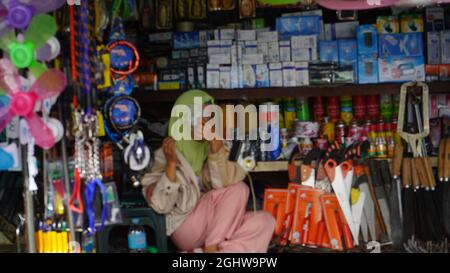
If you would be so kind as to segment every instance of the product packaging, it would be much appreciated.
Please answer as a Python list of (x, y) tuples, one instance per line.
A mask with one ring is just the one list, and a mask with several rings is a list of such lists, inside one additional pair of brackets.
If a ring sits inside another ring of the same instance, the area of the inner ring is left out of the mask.
[(283, 86), (286, 87), (293, 87), (297, 85), (296, 76), (296, 64), (293, 62), (284, 62), (282, 63), (283, 69)]
[(423, 42), (422, 33), (398, 33), (396, 34), (385, 34), (379, 35), (379, 53), (380, 57), (403, 56), (422, 56), (424, 51), (423, 48)]
[(420, 32), (424, 32), (424, 23), (423, 18), (421, 14), (417, 14), (413, 13), (415, 14), (402, 14), (400, 17), (400, 26), (401, 32), (406, 33)]
[(440, 32), (428, 32), (427, 35), (427, 63), (430, 64), (440, 64), (441, 62), (441, 49)]
[(256, 87), (258, 88), (269, 87), (270, 85), (269, 74), (269, 70), (267, 64), (259, 64), (257, 65), (256, 66)]
[(216, 89), (220, 88), (220, 66), (216, 64), (208, 64), (207, 67), (207, 72), (206, 76), (207, 82), (207, 88), (210, 89)]
[(291, 17), (280, 17), (276, 18), (276, 29), (279, 33), (284, 39), (288, 38), (292, 35), (309, 35), (313, 34), (320, 35), (321, 33), (321, 16), (293, 16)]
[(379, 58), (379, 82), (395, 82), (418, 81), (425, 81), (425, 69), (424, 60), (423, 56), (419, 56), (415, 57), (399, 57)]
[(269, 71), (270, 87), (282, 87), (283, 85), (283, 72), (282, 67), (283, 69), (282, 63), (270, 63), (269, 66)]
[(339, 60), (338, 43), (337, 41), (320, 41), (319, 45), (320, 59), (323, 62), (333, 62), (338, 63)]
[(377, 30), (379, 34), (398, 33), (400, 32), (400, 28), (399, 23), (397, 16), (379, 16), (377, 19)]
[(325, 36), (325, 40), (349, 39), (355, 39), (356, 37), (356, 30), (359, 25), (359, 21), (352, 21), (348, 22), (342, 22), (327, 24), (325, 24), (325, 31), (324, 29)]
[(378, 54), (378, 37), (376, 28), (372, 25), (360, 25), (357, 29), (358, 54), (361, 55)]
[(378, 60), (376, 55), (360, 55), (358, 59), (358, 83), (362, 84), (373, 83), (378, 83)]

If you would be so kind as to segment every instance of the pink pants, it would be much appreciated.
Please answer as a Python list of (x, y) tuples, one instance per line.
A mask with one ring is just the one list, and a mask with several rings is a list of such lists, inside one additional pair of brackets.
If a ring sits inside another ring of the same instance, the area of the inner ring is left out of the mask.
[(242, 182), (240, 182), (232, 186), (225, 188), (213, 190), (208, 192), (201, 197), (194, 209), (171, 236), (173, 242), (179, 249), (184, 251), (218, 244), (220, 252), (235, 252), (262, 253), (266, 252), (274, 231), (275, 221), (273, 217), (268, 213), (262, 211), (254, 212), (246, 212), (246, 205), (248, 200), (249, 192), (247, 185)]

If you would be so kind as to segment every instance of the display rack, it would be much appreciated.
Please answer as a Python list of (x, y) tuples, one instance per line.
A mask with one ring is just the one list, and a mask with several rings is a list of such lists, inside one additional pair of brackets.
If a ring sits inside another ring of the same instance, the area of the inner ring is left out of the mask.
[[(321, 86), (285, 87), (257, 88), (235, 89), (216, 89), (206, 90), (217, 100), (237, 100), (241, 99), (246, 100), (285, 98), (296, 97), (333, 96), (358, 95), (391, 94), (399, 94), (402, 83), (385, 83), (381, 84), (375, 84), (359, 85), (353, 84), (343, 85)], [(151, 104), (161, 102), (173, 102), (184, 91), (178, 90), (165, 90), (149, 91), (142, 87), (134, 95), (142, 104)], [(434, 82), (428, 84), (430, 93), (450, 93), (450, 82)]]

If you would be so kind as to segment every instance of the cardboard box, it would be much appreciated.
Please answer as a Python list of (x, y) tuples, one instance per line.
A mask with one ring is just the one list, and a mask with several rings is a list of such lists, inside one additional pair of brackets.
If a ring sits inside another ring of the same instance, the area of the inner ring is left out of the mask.
[(233, 44), (233, 41), (231, 40), (220, 40), (220, 53), (231, 54), (231, 48)]
[(377, 19), (377, 24), (376, 22), (378, 32), (379, 34), (398, 33), (400, 32), (400, 28), (399, 21), (397, 17), (398, 16), (379, 16)]
[(400, 17), (400, 26), (401, 32), (405, 33), (424, 32), (424, 23), (423, 18), (421, 14), (402, 14)]
[(242, 88), (242, 86), (240, 86), (240, 81), (239, 77), (240, 73), (242, 70), (241, 65), (231, 65), (230, 78), (230, 88), (234, 89), (238, 88)]
[(193, 31), (191, 32), (175, 32), (173, 36), (173, 48), (176, 49), (184, 49), (199, 48), (200, 46), (200, 39), (199, 32), (197, 31)]
[(351, 64), (356, 64), (357, 62), (358, 57), (357, 52), (357, 44), (356, 40), (350, 39), (343, 39), (338, 41), (338, 47), (339, 63), (341, 66), (345, 66)]
[(263, 61), (264, 63), (268, 63), (269, 62), (269, 58), (268, 43), (266, 42), (258, 42), (258, 54), (262, 55), (263, 57)]
[(427, 63), (430, 64), (440, 64), (441, 62), (441, 49), (440, 32), (428, 32), (427, 35)]
[(424, 60), (423, 56), (414, 57), (398, 57), (380, 58), (378, 62), (379, 64), (379, 82), (395, 82), (418, 81), (425, 81), (425, 69)]
[(213, 37), (213, 33), (210, 31), (204, 30), (206, 31), (199, 31), (199, 38), (200, 46), (201, 48), (206, 47), (207, 47), (207, 41), (212, 39)]
[(296, 86), (308, 86), (309, 84), (309, 77), (308, 62), (295, 62), (296, 76)]
[(450, 64), (443, 64), (439, 65), (439, 80), (442, 81), (450, 81)]
[(230, 89), (231, 87), (231, 67), (229, 66), (221, 66), (220, 69), (220, 74), (219, 85), (221, 89)]
[(445, 18), (444, 9), (445, 8), (436, 6), (434, 7), (428, 7), (426, 8), (425, 17), (425, 29), (428, 31), (441, 31), (445, 29)]
[(209, 64), (231, 64), (231, 54), (229, 53), (218, 53), (220, 54), (215, 54), (209, 55)]
[(149, 42), (152, 43), (167, 43), (171, 41), (173, 36), (173, 32), (164, 32), (162, 33), (155, 33), (149, 34)]
[(324, 33), (323, 14), (323, 10), (321, 9), (317, 9), (315, 10), (311, 10), (299, 11), (295, 12), (287, 13), (282, 14), (282, 17), (301, 16), (320, 16), (321, 28), (320, 40), (323, 40), (324, 38)]
[(258, 88), (265, 87), (269, 87), (270, 85), (269, 73), (269, 69), (267, 64), (260, 64), (256, 65), (256, 87)]
[(358, 53), (360, 55), (367, 55), (378, 54), (378, 35), (375, 26), (371, 25), (360, 25), (357, 29), (357, 33)]
[(351, 21), (349, 22), (341, 22), (337, 23), (325, 24), (324, 28), (324, 32), (325, 40), (350, 39), (352, 39), (356, 38), (356, 32), (358, 25), (359, 27), (359, 22), (357, 21)]
[(440, 65), (425, 65), (426, 82), (428, 82), (439, 81), (440, 75)]
[(320, 41), (319, 45), (320, 59), (323, 62), (333, 62), (338, 63), (339, 61), (338, 41)]
[(275, 42), (269, 42), (268, 45), (268, 56), (267, 58), (268, 62), (279, 62), (280, 60), (280, 54), (281, 50), (279, 46), (279, 42), (277, 41)]
[(256, 85), (256, 65), (252, 65), (244, 64), (242, 66), (242, 87), (245, 88), (254, 88)]
[(317, 48), (318, 46), (318, 36), (316, 35), (294, 35), (296, 36), (291, 36), (290, 43), (291, 41), (291, 48)]
[(262, 64), (263, 62), (263, 55), (257, 54), (243, 54), (242, 59), (242, 64), (252, 64), (250, 65), (257, 64)]
[(318, 57), (317, 50), (317, 48), (292, 48), (291, 53), (291, 57), (292, 61), (301, 61), (299, 62), (306, 61), (317, 61)]
[(282, 63), (270, 63), (269, 66), (269, 71), (270, 87), (282, 87), (283, 85), (283, 74), (282, 67), (283, 69)]
[(379, 35), (379, 57), (404, 56), (423, 56), (424, 52), (423, 47), (423, 42), (422, 33), (398, 33), (394, 34), (383, 34)]
[(209, 40), (208, 42), (207, 40), (207, 44), (208, 50), (207, 48), (208, 55), (219, 54), (221, 53), (221, 42), (218, 40)]
[(280, 41), (279, 44), (280, 58), (278, 59), (282, 62), (287, 62), (291, 61), (291, 49), (290, 42), (289, 40), (287, 41)]
[(280, 17), (276, 18), (276, 29), (279, 33), (282, 38), (284, 39), (288, 38), (293, 35), (309, 35), (313, 34), (320, 35), (321, 33), (321, 16), (292, 16), (290, 17)]
[(284, 62), (282, 63), (283, 69), (283, 86), (286, 87), (293, 87), (297, 85), (296, 76), (296, 63), (294, 62)]
[(249, 41), (256, 40), (256, 30), (252, 29), (248, 30), (237, 30), (237, 40), (242, 41)]
[(202, 65), (198, 65), (196, 71), (197, 71), (196, 75), (196, 79), (197, 87), (200, 88), (206, 88), (206, 84), (205, 77), (206, 76), (205, 71), (205, 67)]
[(245, 41), (245, 43), (244, 52), (242, 53), (249, 54), (257, 54), (258, 52), (258, 42), (256, 41)]
[(441, 47), (441, 63), (444, 64), (450, 64), (450, 30), (446, 30), (448, 31), (443, 31), (440, 33)]
[(220, 88), (220, 66), (215, 64), (208, 64), (207, 67), (206, 78), (207, 88), (210, 89), (216, 89)]
[(276, 31), (258, 31), (256, 35), (257, 37), (258, 42), (274, 42), (278, 41), (278, 32)]
[(358, 62), (358, 83), (362, 84), (371, 83), (378, 83), (378, 60), (376, 55), (359, 55)]
[(236, 37), (235, 29), (216, 29), (214, 32), (215, 41), (216, 40), (234, 40)]

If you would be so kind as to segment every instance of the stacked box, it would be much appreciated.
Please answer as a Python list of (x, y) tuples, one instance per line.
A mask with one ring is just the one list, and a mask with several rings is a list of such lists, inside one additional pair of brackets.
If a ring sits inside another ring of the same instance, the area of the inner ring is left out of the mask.
[(359, 22), (357, 21), (351, 21), (349, 22), (341, 22), (337, 23), (325, 24), (325, 40), (351, 39), (357, 38), (356, 37), (356, 32), (358, 25), (359, 27)]
[(270, 63), (269, 66), (269, 71), (270, 87), (282, 87), (283, 85), (283, 74), (282, 67), (283, 69), (282, 63)]
[(333, 62), (338, 63), (339, 61), (338, 41), (322, 41), (319, 43), (320, 49), (319, 47), (320, 56), (320, 60), (323, 62)]

